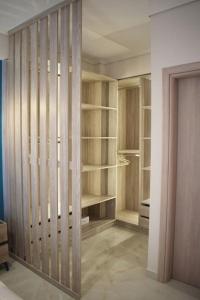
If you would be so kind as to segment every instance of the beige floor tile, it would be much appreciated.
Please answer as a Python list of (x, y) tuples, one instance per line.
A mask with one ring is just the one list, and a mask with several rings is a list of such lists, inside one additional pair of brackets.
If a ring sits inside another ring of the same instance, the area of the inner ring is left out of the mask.
[[(105, 230), (105, 231), (83, 241), (82, 244), (82, 280), (83, 286), (82, 290), (82, 300), (195, 300), (200, 299), (200, 290), (175, 281), (172, 281), (167, 284), (162, 284), (150, 278), (146, 275), (147, 249), (148, 238), (146, 234), (136, 232), (120, 227), (116, 226)], [(0, 280), (4, 282), (8, 287), (25, 300), (68, 300), (73, 299), (18, 263), (14, 262), (10, 271), (0, 270)]]

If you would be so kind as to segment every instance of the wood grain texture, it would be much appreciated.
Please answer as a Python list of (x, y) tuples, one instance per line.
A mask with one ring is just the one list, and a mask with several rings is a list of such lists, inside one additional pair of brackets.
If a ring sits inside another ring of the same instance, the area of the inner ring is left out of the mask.
[(68, 287), (70, 286), (70, 258), (69, 254), (70, 250), (69, 245), (69, 183), (70, 185), (69, 176), (69, 60), (70, 54), (69, 41), (70, 11), (70, 7), (64, 7), (61, 11), (61, 56), (60, 60), (61, 66), (60, 93), (60, 188), (61, 210), (61, 272), (61, 280), (62, 284)]
[[(140, 159), (139, 191), (140, 206), (139, 211), (140, 212), (139, 225), (144, 228), (148, 228), (149, 221), (144, 219), (143, 216), (149, 218), (149, 206), (147, 207), (143, 204), (146, 199), (150, 199), (150, 181), (151, 173), (146, 171), (146, 170), (150, 168), (151, 162), (150, 158), (151, 154), (151, 105), (151, 80), (144, 78), (140, 78)], [(144, 211), (148, 211), (144, 214)]]
[[(126, 92), (126, 122), (125, 127), (126, 125), (126, 133), (125, 131), (126, 139), (126, 145), (125, 149), (139, 149), (139, 119), (139, 111), (140, 105), (139, 92), (139, 88), (134, 88), (132, 89), (127, 89)], [(131, 129), (130, 131), (130, 127), (131, 125)]]
[(200, 287), (200, 258), (199, 254), (200, 244), (200, 223), (199, 219), (200, 203), (199, 199), (200, 189), (199, 181), (200, 173), (200, 156), (199, 158), (200, 145), (198, 137), (200, 126), (200, 103), (199, 99), (200, 91), (200, 77), (192, 78), (178, 79), (178, 135), (177, 158), (177, 178), (175, 228), (174, 250), (173, 265), (173, 278), (180, 281), (199, 287)]
[(41, 216), (41, 241), (41, 255), (42, 271), (47, 274), (49, 274), (49, 253), (48, 222), (48, 169), (47, 165), (48, 157), (48, 104), (48, 19), (47, 17), (40, 20), (40, 83), (40, 95), (39, 93), (40, 101), (40, 137), (40, 141), (39, 145), (40, 149), (40, 194)]
[(81, 226), (81, 190), (82, 192), (81, 183), (81, 116), (81, 53), (82, 45), (81, 41), (82, 37), (82, 4), (81, 0), (78, 0), (72, 4), (72, 71), (72, 116), (72, 212), (73, 210), (72, 219), (72, 254), (73, 252), (72, 261), (72, 287), (73, 291), (79, 294), (81, 293)]
[(9, 144), (9, 165), (8, 174), (9, 178), (10, 200), (10, 204), (11, 210), (10, 214), (11, 220), (10, 225), (12, 229), (11, 228), (11, 233), (9, 235), (9, 246), (11, 251), (16, 254), (16, 240), (17, 236), (16, 229), (17, 231), (16, 216), (16, 204), (15, 181), (15, 159), (14, 136), (15, 138), (14, 131), (15, 121), (14, 106), (14, 76), (15, 72), (14, 63), (14, 52), (15, 46), (14, 39), (14, 35), (10, 35), (12, 36), (9, 36), (9, 49), (8, 72), (8, 89), (9, 87), (8, 96), (8, 102), (7, 107), (8, 113), (7, 117), (8, 117)]
[[(151, 144), (150, 140), (151, 122), (151, 110), (150, 79), (139, 77), (137, 78), (121, 80), (119, 83), (118, 110), (118, 154), (121, 155), (130, 162), (126, 167), (118, 168), (117, 183), (118, 181), (117, 192), (117, 212), (118, 216), (122, 215), (124, 210), (130, 210), (130, 216), (133, 211), (137, 212), (136, 216), (139, 216), (140, 207), (140, 203), (145, 197), (149, 198), (150, 188), (150, 152)], [(139, 218), (140, 226), (147, 227), (148, 221)], [(127, 217), (127, 222), (130, 222), (130, 218)], [(144, 136), (149, 138), (147, 140)], [(137, 225), (138, 223), (138, 217), (137, 219)]]
[(138, 156), (140, 153), (140, 113), (140, 101), (139, 86), (132, 86), (124, 87), (119, 89), (118, 108), (118, 150), (120, 155), (123, 154), (125, 158), (131, 163), (125, 167), (118, 168), (118, 198), (117, 196), (118, 215), (120, 215), (120, 209), (123, 210), (138, 211), (139, 207), (139, 162), (140, 160)]
[(51, 227), (51, 277), (56, 280), (59, 280), (59, 275), (58, 252), (58, 206), (58, 170), (57, 166), (58, 154), (57, 140), (58, 136), (58, 65), (57, 67), (58, 59), (58, 15), (56, 11), (50, 15), (50, 27), (49, 31), (50, 47), (50, 77), (49, 100), (49, 185), (50, 205)]
[(4, 213), (4, 217), (8, 225), (8, 233), (10, 237), (10, 235), (12, 231), (11, 222), (11, 201), (10, 197), (9, 178), (9, 151), (10, 147), (9, 138), (9, 112), (7, 102), (8, 104), (9, 98), (8, 92), (9, 90), (8, 86), (9, 84), (9, 66), (8, 61), (3, 61), (2, 66), (2, 139), (4, 142), (2, 146), (2, 157), (3, 179), (3, 185)]
[(126, 89), (119, 89), (118, 96), (118, 150), (126, 149), (126, 136), (124, 133), (124, 132), (126, 129), (125, 125), (126, 123)]
[(30, 137), (31, 159), (31, 195), (32, 203), (31, 201), (32, 207), (32, 224), (33, 228), (32, 232), (33, 246), (33, 254), (32, 263), (36, 268), (40, 268), (40, 254), (39, 231), (38, 233), (39, 227), (38, 225), (39, 221), (39, 181), (38, 158), (38, 122), (39, 118), (38, 113), (38, 25), (39, 24), (35, 23), (30, 26), (30, 48), (31, 70), (31, 74), (30, 81), (31, 79), (30, 101), (31, 105), (30, 106), (30, 120), (31, 132)]
[(125, 184), (126, 196), (125, 201), (126, 205), (125, 205), (127, 209), (137, 211), (139, 210), (139, 157), (135, 156), (126, 156), (126, 160), (127, 158), (130, 162), (131, 163), (127, 166), (126, 167), (126, 186)]
[[(34, 271), (77, 298), (80, 298), (81, 280), (81, 255), (80, 251), (81, 235), (81, 149), (80, 140), (81, 108), (81, 40), (82, 17), (81, 0), (66, 0), (61, 4), (43, 13), (14, 30), (14, 35), (10, 34), (9, 39), (9, 55), (8, 68), (4, 68), (5, 77), (8, 75), (9, 88), (5, 87), (8, 92), (5, 108), (6, 118), (4, 122), (5, 148), (5, 158), (4, 173), (9, 176), (4, 178), (7, 186), (5, 194), (9, 204), (6, 214), (9, 218), (9, 237), (11, 253)], [(70, 14), (72, 1), (73, 3), (73, 37), (72, 41), (73, 55), (72, 61), (73, 73), (69, 71), (70, 53), (70, 25)], [(71, 158), (71, 132), (69, 136), (72, 118), (74, 135), (73, 154), (73, 172), (69, 172), (69, 156)], [(112, 195), (105, 195), (98, 199), (99, 203), (113, 199)], [(71, 201), (71, 181), (72, 173), (74, 182), (73, 191), (73, 205)], [(89, 206), (98, 201), (90, 195), (84, 199), (89, 199)], [(73, 119), (71, 115), (71, 89), (73, 85)], [(71, 233), (73, 233), (73, 254), (69, 256), (71, 249)], [(73, 225), (69, 216), (73, 209)], [(61, 73), (58, 77), (58, 68)], [(69, 230), (72, 224), (74, 229)], [(73, 285), (70, 281), (73, 276)], [(72, 274), (70, 269), (74, 266)], [(69, 76), (72, 74), (74, 80)], [(84, 76), (89, 76), (85, 72)], [(107, 107), (102, 109), (107, 111)]]
[(21, 112), (21, 32), (17, 32), (15, 35), (15, 169), (16, 191), (15, 189), (16, 195), (16, 205), (17, 227), (17, 234), (16, 245), (17, 255), (23, 259), (24, 257), (24, 227), (23, 212), (23, 208), (22, 177), (22, 135)]
[(29, 148), (30, 127), (29, 108), (30, 110), (29, 103), (29, 85), (30, 81), (29, 74), (29, 59), (30, 55), (29, 48), (29, 32), (28, 27), (22, 31), (22, 58), (21, 56), (22, 61), (21, 70), (22, 78), (21, 82), (22, 112), (21, 122), (22, 126), (22, 156), (23, 178), (23, 210), (24, 226), (25, 258), (28, 263), (32, 262), (31, 261), (31, 254), (30, 233), (30, 223), (31, 207), (30, 172), (29, 153), (30, 155)]

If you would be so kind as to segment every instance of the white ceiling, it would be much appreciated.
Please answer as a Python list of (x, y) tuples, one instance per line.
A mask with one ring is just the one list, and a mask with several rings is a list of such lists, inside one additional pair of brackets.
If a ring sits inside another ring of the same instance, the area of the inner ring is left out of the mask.
[[(149, 8), (149, 0), (83, 0), (83, 50), (84, 56), (93, 62), (109, 63), (118, 60), (126, 59), (126, 58), (144, 54), (150, 51), (150, 24), (148, 16)], [(0, 32), (5, 33), (9, 30), (38, 13), (60, 2), (60, 0), (0, 0)]]
[(105, 63), (110, 62), (148, 53), (150, 50), (150, 30), (148, 14), (149, 8), (149, 0), (85, 0), (83, 7), (83, 50), (85, 55), (96, 60), (100, 60), (100, 62)]

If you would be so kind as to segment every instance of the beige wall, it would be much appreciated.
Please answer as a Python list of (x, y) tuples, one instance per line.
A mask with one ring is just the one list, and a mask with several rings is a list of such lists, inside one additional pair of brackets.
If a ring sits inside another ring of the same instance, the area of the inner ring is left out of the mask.
[(0, 59), (2, 60), (8, 58), (8, 36), (0, 33)]
[(151, 184), (151, 198), (150, 221), (149, 250), (148, 269), (153, 272), (157, 272), (158, 264), (159, 229), (160, 217), (160, 199), (161, 187), (162, 137), (162, 68), (192, 62), (200, 61), (200, 1), (195, 1), (168, 11), (152, 16), (151, 21), (151, 61), (152, 83), (152, 161)]

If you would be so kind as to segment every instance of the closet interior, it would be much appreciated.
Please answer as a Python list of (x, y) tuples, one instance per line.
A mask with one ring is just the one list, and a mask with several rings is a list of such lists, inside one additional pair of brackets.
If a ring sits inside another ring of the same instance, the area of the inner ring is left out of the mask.
[(116, 195), (117, 163), (117, 129), (116, 125), (117, 121), (117, 82), (114, 80), (102, 75), (84, 72), (82, 78), (82, 101), (81, 105), (82, 115), (82, 121), (81, 125), (82, 129), (81, 143), (82, 147), (82, 222), (83, 225), (82, 230), (83, 237), (100, 228), (106, 228), (107, 225), (112, 224), (115, 220)]
[(150, 81), (149, 76), (122, 80), (118, 81), (103, 75), (92, 73), (84, 72), (82, 76), (82, 136), (81, 138), (82, 150), (82, 223), (83, 237), (87, 236), (92, 233), (102, 230), (113, 224), (116, 220), (122, 225), (127, 224), (143, 228), (148, 229), (149, 223), (150, 191), (150, 159), (151, 141), (150, 132), (151, 114)]

